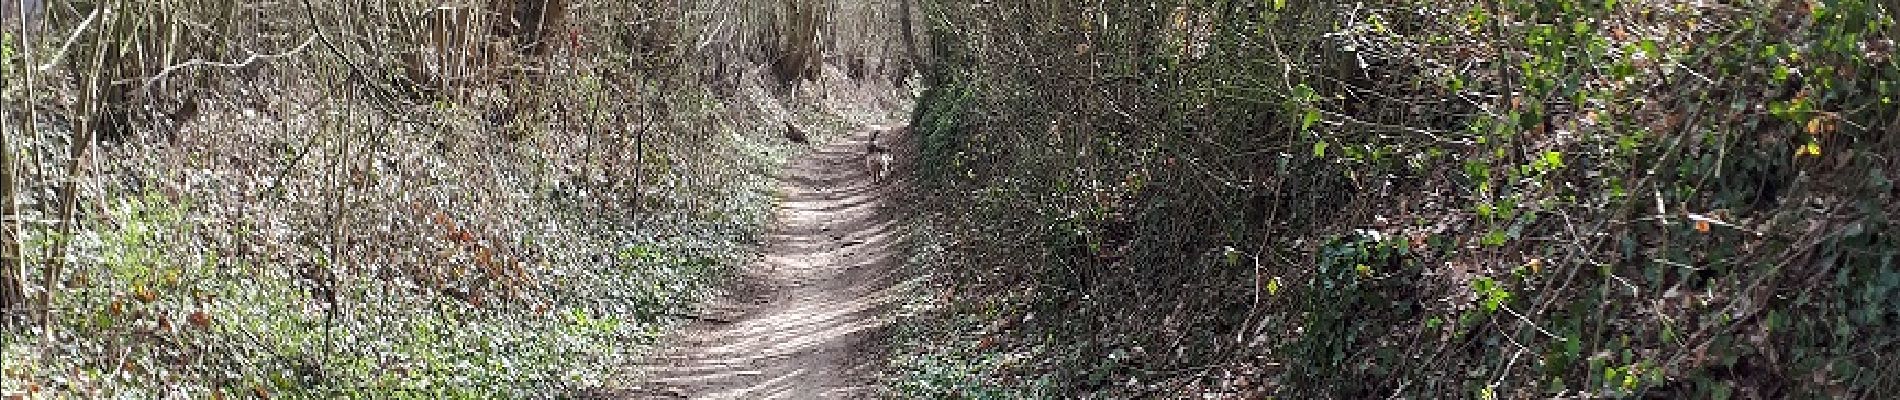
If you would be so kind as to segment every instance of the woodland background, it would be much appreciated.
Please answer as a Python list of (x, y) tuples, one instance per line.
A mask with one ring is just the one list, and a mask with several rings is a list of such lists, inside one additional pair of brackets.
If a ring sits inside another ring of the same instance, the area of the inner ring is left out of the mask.
[(1596, 0), (1309, 2), (1299, 0), (818, 2), (814, 1), (569, 2), (562, 29), (497, 35), (486, 22), (459, 26), (485, 42), (441, 63), (424, 2), (49, 1), (40, 20), (9, 18), (4, 50), (4, 228), (6, 394), (420, 397), (573, 397), (587, 394), (752, 254), (772, 203), (772, 172), (801, 149), (778, 138), (785, 120), (834, 136), (850, 118), (816, 111), (817, 104), (847, 103), (877, 113), (918, 93), (912, 125), (922, 143), (906, 269), (922, 279), (890, 331), (886, 382), (896, 396), (918, 398), (1416, 397), (1421, 398), (1652, 397), (1729, 398), (1876, 397), (1899, 391), (1900, 266), (1893, 222), (1900, 78), (1893, 4), (1876, 0), (1664, 1)]

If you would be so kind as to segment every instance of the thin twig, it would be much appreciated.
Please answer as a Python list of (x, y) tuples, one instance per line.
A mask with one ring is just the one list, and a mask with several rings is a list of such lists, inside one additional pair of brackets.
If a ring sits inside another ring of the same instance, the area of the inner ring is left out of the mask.
[(353, 77), (361, 80), (364, 85), (369, 87), (376, 96), (371, 96), (378, 101), (373, 102), (387, 114), (402, 122), (414, 124), (426, 124), (420, 121), (412, 120), (390, 109), (392, 104), (398, 104), (397, 95), (391, 90), (375, 82), (371, 81), (370, 77), (374, 76), (349, 58), (341, 49), (331, 42), (322, 29), (322, 25), (315, 15), (315, 6), (308, 0), (301, 0), (313, 37), (348, 67)]
[(69, 34), (68, 38), (64, 42), (55, 54), (43, 64), (37, 67), (39, 71), (44, 72), (49, 71), (57, 65), (65, 56), (76, 41), (81, 33), (88, 29), (91, 24), (99, 17), (106, 12), (104, 7), (95, 7), (85, 20)]
[[(242, 61), (235, 63), (212, 61), (201, 59), (194, 59), (178, 64), (166, 67), (156, 74), (147, 78), (142, 78), (145, 82), (141, 87), (140, 92), (149, 92), (154, 84), (166, 78), (175, 71), (188, 67), (199, 66), (209, 66), (230, 69), (238, 69), (248, 67), (261, 60), (269, 60), (287, 57), (300, 53), (316, 41), (317, 36), (313, 33), (303, 41), (303, 43), (290, 50), (275, 54), (252, 54)], [(128, 83), (141, 77), (112, 82), (115, 84)]]

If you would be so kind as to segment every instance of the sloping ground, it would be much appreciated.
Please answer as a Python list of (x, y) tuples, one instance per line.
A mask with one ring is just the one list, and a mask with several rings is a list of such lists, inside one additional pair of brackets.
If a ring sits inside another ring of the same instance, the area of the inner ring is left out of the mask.
[(694, 322), (661, 344), (667, 349), (636, 369), (640, 381), (617, 391), (602, 393), (609, 397), (633, 398), (792, 399), (877, 397), (872, 373), (883, 363), (876, 350), (901, 278), (893, 273), (904, 232), (892, 199), (908, 186), (894, 171), (879, 179), (877, 166), (869, 162), (866, 146), (875, 131), (880, 145), (909, 142), (894, 137), (907, 129), (871, 128), (825, 145), (787, 167), (783, 190), (784, 200), (768, 235), (764, 256), (748, 271), (744, 271), (731, 292), (703, 308)]
[[(777, 22), (767, 1), (584, 2), (518, 0), (439, 8), (413, 2), (104, 2), (53, 9), (43, 29), (3, 34), (5, 147), (14, 154), (19, 213), (13, 214), (26, 273), (3, 298), (27, 297), (52, 309), (46, 325), (6, 323), (0, 335), (0, 396), (107, 398), (212, 397), (524, 398), (572, 396), (571, 390), (593, 388), (677, 324), (669, 319), (706, 297), (713, 283), (755, 256), (774, 203), (773, 176), (789, 156), (809, 149), (784, 143), (775, 130), (789, 119), (823, 141), (908, 107), (888, 84), (859, 83), (908, 75), (874, 61), (890, 37), (862, 34), (828, 45), (842, 50), (831, 63), (855, 66), (850, 74), (814, 66), (820, 81), (787, 93), (763, 89), (760, 68), (727, 68), (764, 58), (760, 26)], [(462, 58), (443, 36), (495, 45), (511, 41), (457, 10), (518, 10), (524, 5), (569, 10), (570, 27), (557, 50), (516, 60), (494, 54), (451, 68), (417, 59)], [(849, 32), (882, 30), (893, 7), (870, 4), (832, 10), (840, 21), (862, 21)], [(69, 150), (84, 142), (95, 115), (103, 126), (90, 150)], [(29, 65), (59, 65), (59, 73), (18, 74)], [(164, 57), (119, 57), (121, 47)], [(330, 46), (351, 37), (357, 46)]]
[[(534, 83), (547, 100), (502, 122), (503, 102), (486, 100), (519, 82), (474, 84), (461, 88), (483, 95), (380, 104), (336, 74), (336, 61), (312, 50), (268, 63), (251, 79), (208, 86), (192, 117), (132, 126), (124, 137), (102, 138), (86, 157), (69, 254), (71, 259), (50, 282), (42, 265), (60, 244), (56, 191), (65, 180), (74, 118), (39, 103), (71, 91), (61, 74), (30, 88), (9, 74), (9, 97), (3, 113), (15, 151), (40, 155), (19, 165), (29, 295), (51, 291), (52, 328), (8, 323), (0, 338), (0, 397), (154, 398), (205, 397), (530, 398), (560, 396), (598, 381), (664, 334), (671, 315), (709, 295), (712, 282), (754, 255), (774, 200), (771, 176), (796, 149), (767, 131), (777, 116), (696, 85), (685, 67), (639, 70), (608, 56), (626, 51), (624, 43), (595, 43), (596, 47), (548, 60), (549, 78)], [(301, 5), (246, 5), (239, 21), (262, 24), (305, 11)], [(608, 3), (584, 8), (587, 18), (622, 21), (644, 11)], [(23, 104), (39, 107), (35, 131), (23, 130)], [(320, 7), (315, 12), (342, 20), (365, 17), (348, 10)], [(274, 38), (279, 31), (258, 28), (247, 34)], [(401, 11), (392, 1), (362, 7)], [(666, 92), (625, 88), (668, 87)]]
[(923, 194), (912, 247), (945, 293), (922, 305), (942, 318), (904, 318), (894, 331), (895, 391), (916, 398), (1877, 398), (1900, 387), (1900, 266), (1895, 224), (1900, 124), (1893, 39), (1900, 36), (1890, 1), (1732, 3), (1501, 1), (1367, 4), (1316, 2), (1052, 2), (926, 3), (934, 66), (913, 127), (922, 146), (915, 192)]
[[(279, 96), (257, 110), (223, 102), (206, 102), (205, 119), (187, 126), (174, 145), (104, 148), (97, 220), (78, 227), (89, 239), (74, 243), (76, 262), (64, 275), (93, 282), (89, 286), (69, 285), (54, 300), (65, 307), (51, 347), (10, 335), (6, 341), (7, 389), (43, 387), (45, 392), (110, 397), (157, 386), (161, 370), (185, 393), (244, 391), (298, 398), (348, 391), (378, 398), (395, 393), (425, 393), (445, 397), (481, 392), (506, 397), (530, 397), (584, 385), (643, 349), (664, 331), (663, 314), (692, 303), (719, 272), (744, 263), (770, 214), (772, 180), (757, 171), (775, 170), (790, 151), (773, 136), (753, 137), (724, 133), (761, 130), (766, 121), (736, 107), (674, 108), (705, 122), (664, 127), (645, 144), (648, 157), (638, 168), (631, 161), (631, 140), (555, 132), (508, 143), (486, 127), (420, 133), (369, 118), (359, 105), (331, 104), (318, 109), (358, 115), (355, 120), (296, 112), (295, 100)], [(389, 127), (380, 144), (330, 131), (311, 133), (303, 128), (326, 125)], [(70, 371), (111, 370), (118, 364), (154, 373), (97, 379), (69, 379)], [(115, 340), (114, 332), (137, 333), (139, 340)], [(645, 184), (634, 186), (633, 171), (645, 170)], [(308, 146), (301, 162), (286, 161)], [(642, 210), (631, 210), (636, 189)]]

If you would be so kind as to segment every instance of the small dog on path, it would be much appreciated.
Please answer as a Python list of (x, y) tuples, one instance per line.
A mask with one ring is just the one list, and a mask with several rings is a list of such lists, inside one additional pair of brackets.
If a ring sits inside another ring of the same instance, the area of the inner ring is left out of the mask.
[(867, 170), (873, 173), (874, 183), (882, 183), (889, 174), (893, 160), (893, 156), (887, 147), (881, 146), (877, 143), (878, 138), (883, 131), (873, 131), (867, 146), (866, 155)]
[(806, 134), (794, 126), (791, 122), (784, 122), (786, 129), (784, 137), (794, 143), (799, 144), (809, 144), (809, 139)]

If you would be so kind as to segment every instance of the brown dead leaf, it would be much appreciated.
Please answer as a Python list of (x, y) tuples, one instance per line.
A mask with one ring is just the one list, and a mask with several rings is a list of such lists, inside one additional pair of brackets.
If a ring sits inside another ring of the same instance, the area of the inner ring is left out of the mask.
[(206, 329), (210, 328), (211, 320), (206, 312), (202, 311), (196, 311), (188, 316), (188, 322), (192, 325), (200, 329)]
[(449, 239), (459, 243), (466, 243), (473, 242), (475, 239), (471, 233), (465, 230), (455, 229), (451, 228), (450, 230)]
[(475, 261), (477, 265), (489, 271), (491, 275), (500, 275), (495, 273), (494, 264), (492, 258), (492, 253), (487, 247), (478, 247), (475, 252)]

